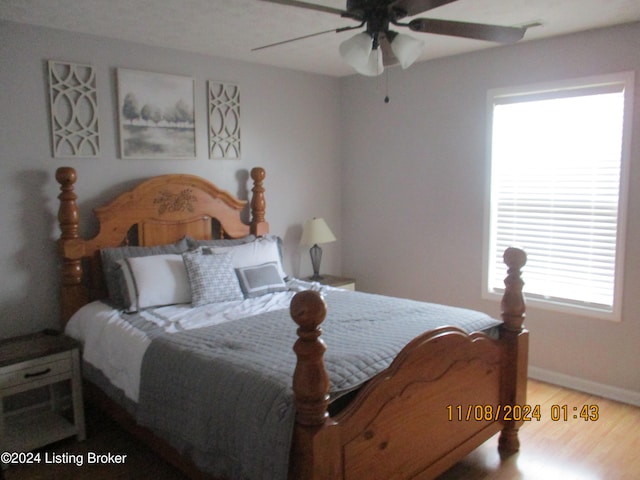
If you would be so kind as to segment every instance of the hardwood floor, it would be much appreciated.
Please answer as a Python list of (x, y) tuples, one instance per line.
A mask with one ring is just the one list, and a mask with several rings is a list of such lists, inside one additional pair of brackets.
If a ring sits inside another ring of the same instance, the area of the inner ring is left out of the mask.
[[(521, 452), (501, 462), (496, 449), (497, 439), (491, 439), (442, 476), (437, 480), (478, 480), (482, 479), (503, 480), (509, 479), (530, 480), (640, 480), (640, 408), (543, 383), (529, 380), (527, 398), (530, 405), (541, 405), (541, 421), (526, 422), (520, 430)], [(582, 405), (597, 405), (599, 418), (595, 421), (586, 421), (579, 417)], [(554, 409), (560, 416), (560, 421), (551, 421), (552, 405), (567, 406), (567, 421), (564, 421), (564, 409)]]
[[(497, 438), (491, 439), (438, 479), (443, 480), (517, 479), (524, 480), (640, 480), (640, 408), (627, 405), (536, 381), (529, 381), (528, 402), (532, 405), (540, 405), (541, 421), (526, 422), (520, 431), (521, 452), (501, 462), (497, 450)], [(52, 480), (57, 479), (84, 480), (123, 479), (184, 480), (184, 476), (136, 441), (99, 413), (88, 409), (87, 414), (88, 440), (80, 444), (71, 439), (45, 448), (43, 452), (81, 456), (86, 462), (81, 467), (74, 464), (14, 466), (5, 471), (5, 480)], [(120, 454), (127, 454), (125, 463), (117, 465), (86, 465), (88, 452)], [(598, 405), (598, 419), (586, 421), (579, 417), (582, 405)], [(559, 421), (551, 421), (552, 413), (561, 416)], [(567, 421), (563, 420), (566, 406)]]

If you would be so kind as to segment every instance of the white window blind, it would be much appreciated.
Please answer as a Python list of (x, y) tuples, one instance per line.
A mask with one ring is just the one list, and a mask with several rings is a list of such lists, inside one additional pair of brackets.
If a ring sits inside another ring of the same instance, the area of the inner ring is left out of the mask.
[(626, 82), (619, 81), (598, 85), (586, 85), (533, 93), (529, 92), (492, 97), (492, 114), (490, 213), (488, 264), (488, 288), (490, 292), (500, 292), (504, 287), (504, 269), (502, 254), (505, 248), (514, 245), (524, 248), (528, 255), (525, 277), (525, 292), (528, 298), (559, 305), (589, 309), (609, 314), (614, 313), (621, 262), (621, 183)]

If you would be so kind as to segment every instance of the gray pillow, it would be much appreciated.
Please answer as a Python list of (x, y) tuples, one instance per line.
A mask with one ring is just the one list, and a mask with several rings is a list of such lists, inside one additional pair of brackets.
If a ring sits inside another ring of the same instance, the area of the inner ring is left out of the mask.
[(185, 252), (189, 249), (186, 238), (184, 238), (172, 244), (147, 247), (143, 246), (130, 246), (110, 248), (105, 248), (100, 251), (103, 273), (109, 296), (109, 302), (116, 308), (121, 309), (125, 309), (128, 302), (129, 294), (121, 267), (118, 261), (126, 258), (165, 254), (181, 254)]

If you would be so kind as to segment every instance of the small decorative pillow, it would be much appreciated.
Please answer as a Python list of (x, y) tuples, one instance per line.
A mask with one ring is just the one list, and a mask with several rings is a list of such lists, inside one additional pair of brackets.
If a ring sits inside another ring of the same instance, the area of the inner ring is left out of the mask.
[(287, 290), (286, 284), (281, 277), (276, 262), (271, 262), (260, 265), (247, 267), (236, 269), (236, 273), (245, 297), (250, 298), (257, 297), (265, 294)]
[(201, 248), (182, 254), (191, 290), (191, 305), (195, 307), (211, 303), (239, 300), (244, 298), (236, 275), (229, 254), (202, 254)]

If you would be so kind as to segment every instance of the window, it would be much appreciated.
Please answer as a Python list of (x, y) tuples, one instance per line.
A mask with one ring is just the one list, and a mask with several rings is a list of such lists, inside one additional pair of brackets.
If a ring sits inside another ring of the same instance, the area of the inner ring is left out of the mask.
[(504, 267), (501, 254), (510, 244), (524, 248), (528, 255), (525, 279), (525, 292), (529, 302), (545, 307), (605, 318), (619, 320), (622, 288), (622, 268), (631, 105), (632, 101), (633, 72), (570, 81), (559, 84), (489, 91), (490, 137), (489, 145), (490, 173), (488, 232), (485, 236), (485, 269), (484, 290), (489, 296), (501, 293), (504, 288)]

